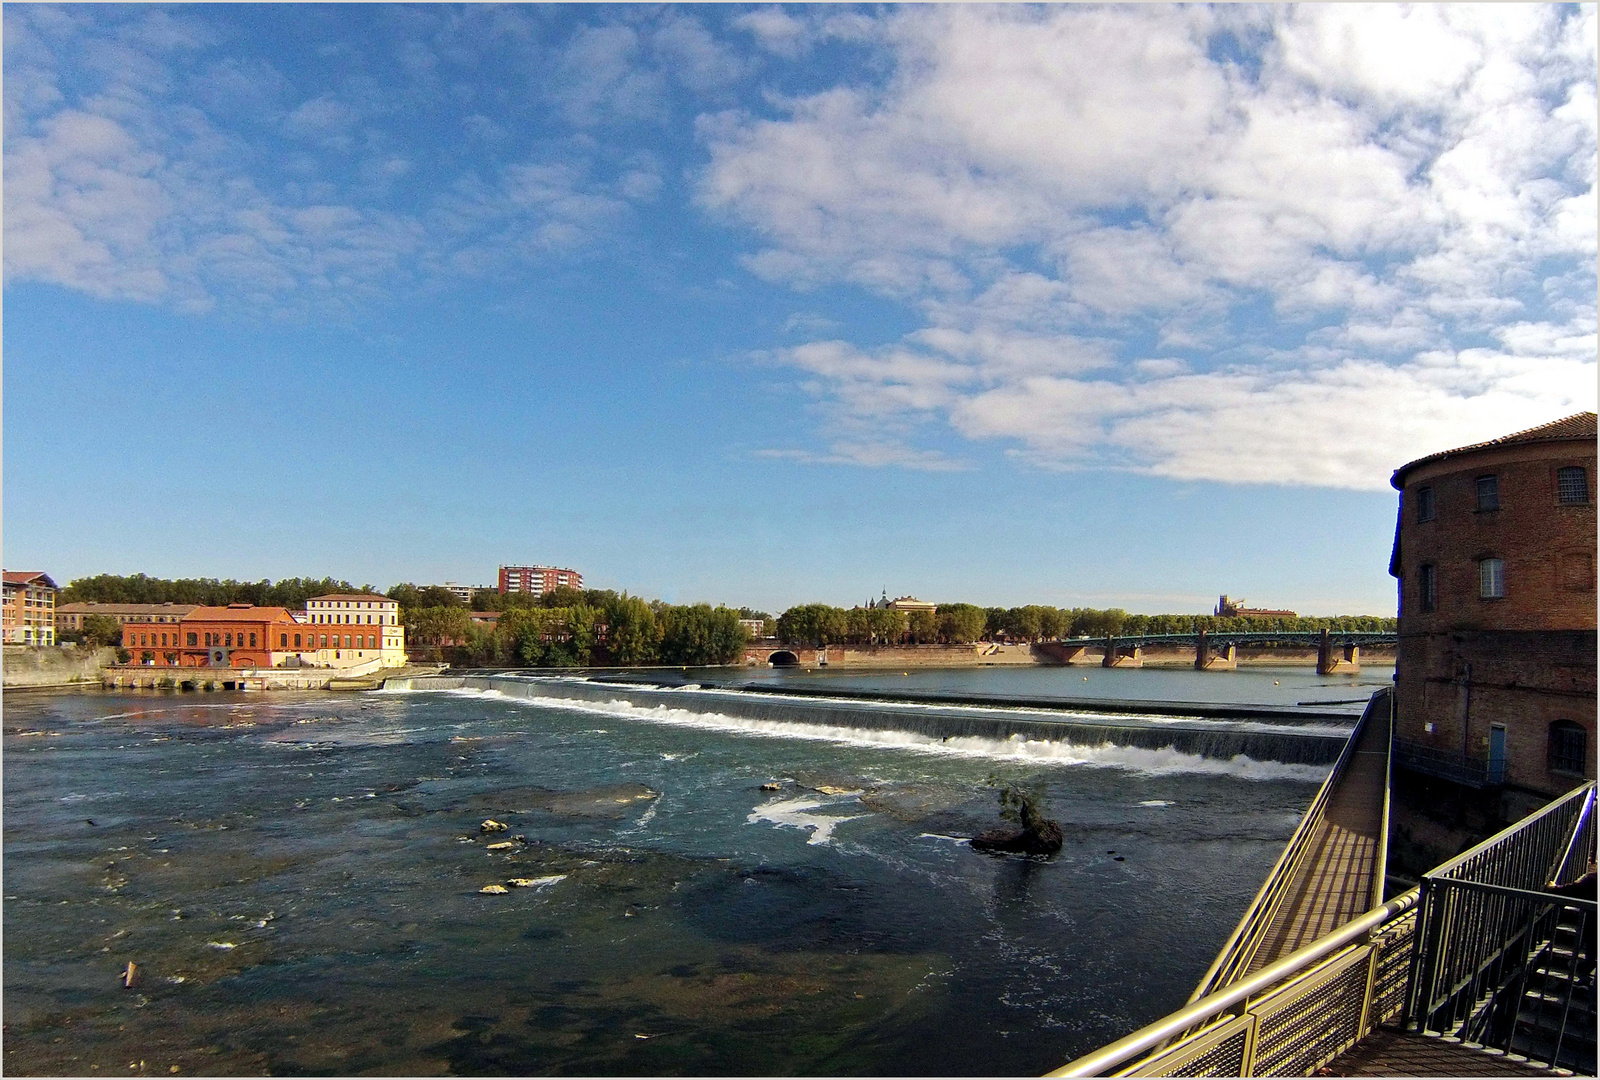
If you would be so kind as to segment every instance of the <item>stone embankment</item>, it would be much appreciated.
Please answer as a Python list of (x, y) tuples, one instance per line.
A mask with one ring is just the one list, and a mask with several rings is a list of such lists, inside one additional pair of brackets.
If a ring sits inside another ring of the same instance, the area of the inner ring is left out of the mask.
[[(746, 666), (785, 665), (838, 668), (914, 668), (1045, 665), (1102, 666), (1105, 647), (1099, 642), (1078, 643), (1010, 644), (980, 642), (969, 645), (859, 646), (833, 645), (822, 648), (798, 647), (769, 642), (746, 647), (743, 662)], [(1239, 647), (1235, 654), (1237, 666), (1314, 666), (1319, 662), (1316, 648)], [(1141, 666), (1164, 667), (1193, 667), (1196, 656), (1193, 646), (1152, 646), (1141, 649)], [(1369, 664), (1385, 665), (1394, 663), (1394, 646), (1363, 647), (1362, 659)]]
[(116, 662), (116, 649), (109, 647), (92, 648), (68, 645), (52, 646), (6, 645), (3, 650), (3, 670), (0, 674), (0, 684), (7, 690), (57, 688), (100, 684), (103, 670)]
[(368, 690), (381, 688), (389, 678), (436, 674), (448, 665), (425, 664), (383, 669), (376, 660), (367, 664), (341, 668), (320, 668), (316, 667), (255, 669), (237, 668), (124, 666), (108, 668), (100, 674), (102, 685), (109, 689), (204, 690)]

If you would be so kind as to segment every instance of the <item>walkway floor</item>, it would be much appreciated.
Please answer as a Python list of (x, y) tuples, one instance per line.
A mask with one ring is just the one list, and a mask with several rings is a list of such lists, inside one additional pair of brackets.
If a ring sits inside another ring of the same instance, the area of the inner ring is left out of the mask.
[(1318, 1071), (1316, 1075), (1342, 1077), (1453, 1077), (1552, 1076), (1561, 1075), (1541, 1066), (1452, 1040), (1384, 1027), (1374, 1030), (1362, 1041)]
[(1312, 840), (1310, 849), (1278, 912), (1252, 958), (1247, 972), (1253, 973), (1325, 935), (1381, 903), (1381, 896), (1375, 896), (1373, 882), (1378, 853), (1386, 782), (1390, 720), (1386, 709), (1373, 711), (1340, 784), (1332, 794), (1324, 820)]

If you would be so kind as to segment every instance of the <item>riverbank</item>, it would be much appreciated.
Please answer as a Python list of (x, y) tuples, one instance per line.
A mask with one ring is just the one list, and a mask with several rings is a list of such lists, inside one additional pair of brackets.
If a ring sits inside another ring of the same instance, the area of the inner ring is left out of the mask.
[(0, 656), (3, 666), (0, 676), (0, 683), (6, 691), (69, 688), (79, 686), (95, 686), (101, 684), (101, 670), (115, 664), (117, 650), (109, 646), (99, 647), (7, 645)]
[[(772, 641), (753, 643), (744, 650), (743, 666), (760, 667), (775, 663), (771, 658), (784, 653), (795, 659), (783, 661), (799, 666), (875, 670), (942, 668), (1060, 666), (1075, 667), (1104, 667), (1104, 642), (1096, 641), (1049, 642), (1037, 645), (982, 642), (965, 645), (940, 644), (883, 646), (831, 645), (821, 648), (786, 645)], [(1239, 666), (1260, 667), (1316, 666), (1319, 658), (1317, 648), (1242, 646), (1236, 648), (1232, 662)], [(1139, 649), (1139, 666), (1178, 668), (1195, 666), (1194, 646), (1151, 645)], [(1360, 662), (1378, 666), (1393, 666), (1396, 652), (1394, 645), (1363, 647)], [(1126, 657), (1119, 666), (1127, 666)]]

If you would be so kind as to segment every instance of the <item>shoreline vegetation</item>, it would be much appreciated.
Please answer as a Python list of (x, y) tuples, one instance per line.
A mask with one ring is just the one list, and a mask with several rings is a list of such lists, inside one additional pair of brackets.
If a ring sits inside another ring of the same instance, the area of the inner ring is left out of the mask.
[[(1262, 631), (1395, 631), (1395, 618), (1367, 615), (1260, 619), (1184, 614), (1135, 615), (1121, 609), (1059, 608), (1039, 604), (1002, 609), (957, 602), (939, 604), (930, 612), (808, 604), (792, 607), (775, 617), (763, 611), (706, 604), (676, 605), (608, 590), (555, 589), (541, 596), (478, 589), (467, 604), (448, 589), (404, 583), (382, 594), (399, 602), (411, 657), (467, 667), (521, 666), (534, 668), (696, 666), (735, 665), (755, 638), (743, 622), (761, 621), (764, 641), (802, 647), (849, 646), (875, 653), (899, 653), (884, 666), (901, 664), (918, 655), (943, 654), (948, 662), (1005, 663), (1035, 662), (1024, 656), (979, 655), (975, 647), (988, 644), (1022, 655), (1033, 644), (1071, 638), (1163, 633)], [(378, 590), (331, 578), (249, 582), (213, 579), (168, 579), (103, 574), (71, 581), (57, 602), (249, 604), (303, 607), (309, 597), (327, 593)], [(110, 620), (97, 620), (78, 635), (90, 644), (120, 645), (120, 629)]]

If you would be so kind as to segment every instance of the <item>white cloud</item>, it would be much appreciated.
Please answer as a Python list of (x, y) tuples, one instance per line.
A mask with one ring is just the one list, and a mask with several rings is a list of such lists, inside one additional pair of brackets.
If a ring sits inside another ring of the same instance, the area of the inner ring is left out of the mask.
[[(893, 72), (880, 86), (846, 82), (782, 105), (781, 119), (725, 112), (700, 125), (709, 160), (699, 192), (705, 206), (751, 227), (764, 246), (746, 262), (759, 275), (807, 288), (848, 281), (919, 307), (928, 324), (896, 344), (862, 347), (834, 340), (780, 354), (811, 377), (806, 386), (837, 414), (944, 424), (963, 438), (1008, 440), (1027, 459), (1048, 467), (1106, 464), (1180, 477), (1376, 488), (1408, 456), (1501, 433), (1594, 405), (1594, 13), (1592, 8), (1316, 5), (1283, 9), (929, 7), (900, 9), (880, 21)], [(1212, 59), (1220, 34), (1261, 41), (1256, 66)], [(801, 30), (761, 14), (741, 24), (797, 53)]]

